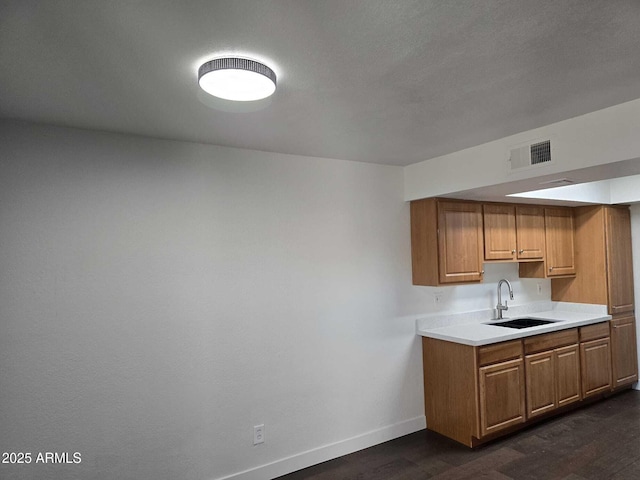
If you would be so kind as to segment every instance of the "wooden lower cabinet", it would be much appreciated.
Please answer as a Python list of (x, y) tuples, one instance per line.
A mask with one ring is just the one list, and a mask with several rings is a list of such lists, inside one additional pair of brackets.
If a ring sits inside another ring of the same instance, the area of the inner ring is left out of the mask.
[(582, 394), (584, 398), (611, 390), (611, 358), (610, 337), (580, 343), (580, 351), (582, 371)]
[(524, 365), (521, 358), (479, 368), (480, 415), (481, 425), (481, 436), (485, 436), (499, 430), (507, 428), (525, 421), (525, 388)]
[(581, 383), (580, 364), (579, 345), (576, 344), (554, 350), (554, 354), (556, 362), (555, 366), (556, 394), (557, 406), (561, 407), (581, 400)]
[[(515, 430), (561, 408), (599, 394), (603, 396), (617, 386), (628, 385), (637, 378), (637, 367), (634, 363), (635, 353), (635, 320), (627, 315), (611, 325), (607, 322), (483, 346), (471, 346), (423, 336), (423, 356), (426, 427), (471, 447)], [(612, 370), (612, 344), (615, 350)]]
[(615, 317), (610, 321), (611, 332), (610, 336), (611, 340), (612, 360), (613, 388), (625, 386), (638, 381), (638, 367), (636, 339), (636, 332), (635, 317), (632, 315), (624, 315), (619, 317)]
[[(576, 343), (567, 346), (525, 356), (526, 378), (527, 418), (531, 418), (547, 413), (565, 405), (581, 400), (579, 347)], [(552, 341), (555, 336), (561, 342), (563, 333), (540, 335)], [(574, 328), (574, 334), (572, 340), (577, 340), (577, 332)]]
[(556, 394), (555, 369), (554, 351), (549, 351), (531, 355), (527, 355), (525, 359), (526, 371), (526, 384), (527, 416), (530, 418), (547, 412), (557, 408)]

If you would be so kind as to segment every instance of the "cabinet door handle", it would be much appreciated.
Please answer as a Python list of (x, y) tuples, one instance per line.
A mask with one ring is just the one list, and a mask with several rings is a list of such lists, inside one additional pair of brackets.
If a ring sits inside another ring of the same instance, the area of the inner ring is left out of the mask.
[(520, 254), (524, 253), (524, 249), (522, 249), (520, 250), (519, 251)]
[(551, 271), (555, 268), (553, 266), (551, 267), (549, 267), (549, 271)]
[(512, 250), (512, 252), (510, 253), (515, 254), (516, 252), (516, 250)]

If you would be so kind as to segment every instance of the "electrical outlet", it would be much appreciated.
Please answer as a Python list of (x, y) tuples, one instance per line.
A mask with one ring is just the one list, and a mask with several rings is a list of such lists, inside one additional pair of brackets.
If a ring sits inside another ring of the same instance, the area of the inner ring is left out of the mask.
[(438, 306), (442, 303), (443, 299), (443, 292), (441, 291), (437, 291), (433, 293), (433, 297), (434, 303), (437, 307)]
[(262, 424), (254, 426), (253, 444), (256, 445), (261, 444), (265, 442), (265, 428), (264, 424)]
[(542, 292), (542, 285), (539, 283), (537, 283), (537, 293), (540, 295)]

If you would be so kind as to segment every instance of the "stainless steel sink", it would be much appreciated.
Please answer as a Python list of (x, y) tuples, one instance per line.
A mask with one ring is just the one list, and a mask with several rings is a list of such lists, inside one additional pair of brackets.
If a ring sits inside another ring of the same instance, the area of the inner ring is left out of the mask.
[(534, 318), (528, 317), (523, 317), (525, 318), (520, 318), (498, 322), (486, 323), (487, 325), (505, 327), (510, 328), (521, 329), (533, 327), (547, 324), (554, 323), (554, 321)]

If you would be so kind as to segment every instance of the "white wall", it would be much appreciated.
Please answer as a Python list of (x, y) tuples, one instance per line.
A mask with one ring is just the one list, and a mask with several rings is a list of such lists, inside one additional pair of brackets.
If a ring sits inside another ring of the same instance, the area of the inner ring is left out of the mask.
[[(0, 466), (0, 478), (99, 479), (213, 479), (268, 465), (237, 478), (268, 478), (424, 427), (420, 342), (414, 332), (414, 318), (436, 310), (430, 288), (411, 286), (409, 210), (403, 199), (403, 169), (361, 163), (300, 157), (2, 121), (0, 125), (0, 443), (0, 451), (81, 452), (81, 465)], [(495, 303), (495, 283), (478, 287), (447, 287), (440, 309), (491, 308)], [(266, 424), (266, 444), (252, 446), (252, 425)], [(514, 275), (515, 267), (509, 266), (493, 275)], [(524, 300), (528, 286), (516, 291), (516, 302)]]
[[(636, 306), (640, 300), (640, 204), (635, 204), (630, 206), (631, 216), (632, 238), (633, 260), (634, 282), (634, 290), (635, 301)], [(637, 344), (640, 345), (640, 328), (636, 328)], [(640, 369), (640, 348), (638, 351), (638, 364)], [(635, 386), (636, 390), (640, 390), (640, 383), (636, 383)], [(636, 320), (638, 320), (638, 308), (636, 308)]]
[[(620, 162), (636, 159), (640, 157), (640, 103), (639, 99), (491, 142), (411, 165), (405, 167), (405, 200), (411, 200), (436, 196), (536, 177)], [(541, 139), (551, 139), (554, 163), (533, 169), (509, 173), (508, 167), (509, 149), (515, 146)]]
[[(412, 319), (402, 317), (401, 291), (409, 289), (408, 206), (403, 202), (401, 168), (270, 154), (209, 146), (43, 127), (3, 124), (1, 131), (0, 188), (0, 442), (2, 451), (79, 451), (84, 461), (78, 466), (1, 466), (0, 478), (33, 478), (204, 479), (224, 476), (374, 430), (408, 422), (415, 431), (422, 413), (420, 355)], [(252, 446), (252, 426), (264, 422), (267, 442), (259, 447)]]

